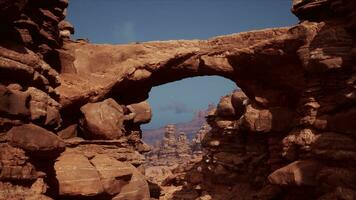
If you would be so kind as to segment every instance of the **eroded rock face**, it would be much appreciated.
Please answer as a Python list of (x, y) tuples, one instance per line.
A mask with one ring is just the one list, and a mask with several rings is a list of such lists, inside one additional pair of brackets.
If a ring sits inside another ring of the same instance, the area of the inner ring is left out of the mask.
[[(103, 199), (112, 199), (121, 192), (114, 186), (108, 188), (107, 184), (101, 185), (100, 172), (89, 162), (96, 154), (104, 154), (110, 157), (112, 163), (116, 162), (131, 167), (132, 174), (137, 172), (131, 164), (138, 166), (144, 162), (144, 157), (137, 151), (148, 151), (141, 139), (139, 124), (148, 122), (151, 117), (149, 105), (144, 103), (136, 102), (129, 109), (123, 104), (113, 103), (103, 109), (121, 108), (117, 121), (123, 123), (125, 116), (126, 126), (118, 124), (111, 127), (124, 129), (124, 132), (118, 131), (114, 137), (89, 142), (81, 139), (92, 132), (79, 128), (81, 116), (80, 109), (85, 103), (76, 108), (74, 113), (63, 115), (62, 106), (59, 102), (59, 93), (54, 89), (62, 83), (58, 73), (68, 70), (66, 63), (74, 61), (74, 57), (63, 48), (63, 41), (69, 39), (74, 30), (70, 23), (64, 20), (68, 4), (68, 0), (40, 1), (35, 0), (17, 1), (0, 0), (1, 37), (0, 42), (0, 139), (1, 143), (0, 170), (0, 199), (46, 199), (74, 198), (81, 197), (86, 198), (99, 197)], [(127, 182), (126, 192), (138, 199), (148, 199), (148, 188), (145, 181), (141, 175), (141, 179), (134, 180), (123, 178), (123, 182)], [(82, 179), (95, 177), (94, 171), (97, 175), (95, 181), (87, 182)], [(86, 175), (86, 168), (95, 169)], [(70, 148), (74, 149), (71, 155), (67, 155)], [(115, 181), (120, 181), (122, 177), (116, 177)], [(142, 189), (133, 191), (139, 185)], [(105, 127), (95, 127), (105, 131)], [(106, 118), (108, 113), (102, 112)], [(125, 134), (127, 138), (119, 138)], [(122, 194), (125, 199), (127, 194)], [(55, 184), (59, 181), (61, 185)], [(59, 156), (64, 151), (66, 152)]]
[(289, 186), (315, 186), (317, 182), (316, 179), (316, 172), (321, 169), (319, 169), (320, 164), (313, 161), (304, 160), (300, 160), (302, 161), (296, 161), (286, 166), (275, 171), (271, 174), (269, 175), (268, 180), (273, 184)]
[(151, 185), (151, 193), (155, 194), (157, 193), (159, 198), (164, 199), (172, 199), (175, 192), (179, 191), (186, 182), (186, 174), (193, 168), (195, 164), (201, 161), (203, 153), (202, 146), (202, 141), (206, 133), (210, 130), (210, 126), (205, 123), (196, 134), (193, 140), (189, 141), (185, 133), (183, 132), (176, 133), (176, 126), (170, 124), (166, 126), (165, 137), (154, 146), (150, 152), (146, 154), (146, 163), (144, 164), (145, 170), (145, 175)]
[(176, 168), (178, 165), (183, 164), (192, 160), (200, 161), (202, 152), (201, 141), (209, 127), (205, 124), (197, 134), (193, 142), (189, 141), (186, 134), (183, 132), (176, 133), (176, 126), (172, 124), (168, 124), (165, 128), (166, 129), (165, 134), (161, 141), (157, 141), (150, 152), (146, 154), (147, 161), (146, 166), (168, 166), (172, 169)]
[(35, 180), (40, 177), (40, 174), (36, 171), (35, 167), (31, 164), (29, 160), (30, 159), (29, 157), (25, 155), (25, 151), (21, 149), (13, 147), (7, 144), (1, 144), (0, 147), (0, 164), (1, 162), (0, 170), (1, 168), (0, 179), (1, 181), (14, 180), (31, 181)]
[[(353, 199), (355, 195), (355, 110), (355, 57), (356, 5), (354, 0), (294, 0), (292, 10), (302, 22), (292, 27), (260, 30), (218, 37), (207, 40), (152, 42), (124, 45), (97, 45), (82, 41), (71, 42), (68, 37), (75, 30), (64, 20), (68, 1), (64, 0), (43, 1), (31, 0), (0, 0), (0, 20), (2, 25), (0, 43), (0, 113), (1, 151), (14, 153), (1, 155), (1, 194), (5, 199), (30, 197), (44, 199), (63, 197), (59, 192), (53, 167), (62, 161), (57, 156), (64, 148), (78, 154), (85, 165), (92, 166), (91, 160), (101, 153), (116, 161), (139, 166), (145, 162), (141, 153), (149, 150), (141, 140), (142, 134), (139, 125), (150, 120), (149, 106), (143, 103), (152, 87), (184, 78), (205, 75), (218, 75), (232, 80), (244, 91), (244, 95), (235, 92), (223, 98), (217, 110), (208, 115), (208, 122), (212, 128), (201, 142), (203, 146), (203, 161), (180, 168), (176, 177), (166, 182), (179, 184), (183, 189), (173, 195), (177, 198), (194, 199), (234, 199), (238, 197), (248, 199)], [(83, 192), (69, 187), (64, 196), (71, 198), (79, 196), (86, 198), (99, 197), (105, 199), (148, 199), (146, 182), (139, 173), (132, 172), (134, 178), (118, 190), (110, 187), (112, 179), (102, 174), (107, 184), (97, 187), (95, 191)], [(300, 174), (313, 175), (306, 173), (311, 167), (316, 180), (300, 179)], [(85, 140), (94, 133), (100, 133), (100, 140)], [(55, 151), (44, 162), (39, 157)], [(109, 113), (114, 116), (106, 115), (98, 118), (94, 113)], [(306, 160), (321, 166), (304, 165)], [(55, 136), (59, 131), (65, 142)], [(113, 119), (117, 124), (103, 123)], [(80, 119), (90, 124), (80, 123)], [(26, 184), (18, 184), (26, 179)], [(136, 187), (144, 188), (137, 192)], [(80, 108), (85, 110), (82, 115)], [(75, 128), (80, 124), (81, 129)], [(72, 126), (71, 130), (65, 128)]]
[(43, 156), (47, 157), (50, 156), (55, 157), (64, 150), (65, 146), (64, 142), (56, 135), (38, 126), (31, 124), (27, 124), (15, 127), (14, 127), (8, 131), (6, 135), (8, 143), (12, 146), (20, 148), (31, 154), (35, 156)]
[(145, 101), (142, 102), (133, 104), (127, 106), (128, 110), (129, 109), (133, 116), (132, 117), (133, 123), (138, 124), (140, 124), (149, 123), (152, 117), (152, 113), (150, 105)]
[(69, 149), (62, 153), (55, 163), (54, 167), (59, 186), (59, 195), (62, 198), (68, 197), (85, 198), (113, 199), (149, 199), (149, 192), (148, 185), (143, 175), (132, 165), (126, 162), (119, 161), (113, 154), (95, 151), (91, 145), (91, 151), (85, 147), (82, 149), (79, 147), (73, 149)]
[(99, 174), (95, 167), (89, 162), (88, 158), (83, 155), (76, 153), (63, 153), (57, 160), (55, 164), (54, 168), (56, 172), (56, 179), (58, 180), (59, 188), (59, 196), (76, 196), (78, 197), (83, 196), (94, 196), (102, 194), (104, 191), (103, 187), (100, 182)]
[(104, 100), (106, 101), (95, 103), (89, 103), (80, 108), (84, 116), (82, 123), (82, 127), (86, 133), (88, 133), (87, 137), (91, 139), (118, 139), (123, 135), (122, 130), (123, 129), (124, 113), (123, 109), (115, 100), (111, 99)]

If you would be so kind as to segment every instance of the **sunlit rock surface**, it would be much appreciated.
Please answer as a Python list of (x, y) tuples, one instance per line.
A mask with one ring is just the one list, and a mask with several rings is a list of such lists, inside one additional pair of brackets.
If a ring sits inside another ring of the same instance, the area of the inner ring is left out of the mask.
[[(322, 200), (355, 199), (356, 194), (355, 181), (355, 138), (356, 130), (355, 65), (356, 3), (352, 0), (293, 0), (292, 11), (300, 19), (300, 23), (292, 27), (274, 28), (216, 37), (208, 40), (185, 40), (116, 45), (91, 44), (83, 40), (71, 41), (70, 35), (75, 29), (65, 21), (67, 0), (0, 0), (0, 143), (0, 199), (149, 199), (154, 192), (143, 176), (142, 164), (146, 161), (141, 153), (147, 152), (151, 149), (142, 142), (141, 124), (149, 122), (151, 116), (149, 107), (145, 102), (151, 87), (189, 77), (208, 75), (218, 75), (234, 81), (244, 93), (234, 93), (223, 97), (216, 110), (210, 113), (207, 120), (212, 128), (201, 140), (203, 161), (185, 165), (173, 172), (174, 176), (166, 179), (164, 184), (180, 186), (179, 190), (170, 194), (170, 199), (318, 199)], [(114, 170), (110, 176), (103, 171), (103, 166), (111, 170), (109, 162), (114, 166), (127, 166), (131, 169), (122, 174)], [(71, 185), (72, 181), (90, 186), (86, 188)], [(113, 109), (117, 111), (113, 116), (105, 114)], [(90, 170), (86, 178), (80, 170)], [(183, 137), (174, 144), (185, 143)], [(83, 182), (87, 178), (100, 181)], [(91, 111), (103, 116), (91, 116)]]

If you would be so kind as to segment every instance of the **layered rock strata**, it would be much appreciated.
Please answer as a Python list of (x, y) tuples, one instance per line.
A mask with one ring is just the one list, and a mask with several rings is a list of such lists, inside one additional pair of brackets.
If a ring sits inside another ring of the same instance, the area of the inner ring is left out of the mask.
[(63, 105), (59, 103), (60, 95), (55, 89), (61, 84), (60, 74), (64, 65), (62, 58), (74, 58), (63, 49), (63, 43), (69, 39), (74, 30), (70, 23), (64, 20), (68, 1), (64, 0), (43, 1), (25, 0), (8, 1), (2, 0), (0, 4), (1, 15), (0, 66), (0, 199), (139, 199), (149, 199), (148, 184), (140, 171), (136, 168), (144, 163), (144, 157), (139, 152), (147, 152), (150, 148), (140, 140), (141, 136), (140, 124), (149, 122), (151, 118), (151, 111), (149, 105), (145, 102), (140, 102), (129, 105), (119, 104), (112, 99), (80, 105), (76, 114), (69, 118), (63, 112)]
[[(292, 10), (300, 20), (300, 24), (290, 27), (260, 30), (218, 37), (207, 40), (151, 42), (122, 45), (97, 45), (82, 41), (73, 42), (67, 38), (75, 30), (64, 21), (68, 0), (0, 0), (1, 37), (0, 42), (0, 152), (0, 186), (2, 199), (25, 199), (29, 197), (37, 199), (79, 199), (148, 199), (149, 195), (142, 176), (132, 166), (140, 166), (140, 153), (150, 150), (141, 140), (140, 124), (148, 122), (151, 115), (149, 106), (142, 102), (147, 98), (151, 87), (189, 77), (208, 75), (218, 75), (234, 81), (247, 96), (237, 93), (224, 97), (216, 110), (208, 119), (213, 128), (203, 141), (206, 151), (204, 162), (190, 168), (184, 189), (175, 195), (188, 199), (252, 199), (355, 199), (355, 120), (356, 116), (355, 79), (355, 57), (356, 3), (351, 0), (293, 0)], [(83, 184), (93, 184), (84, 189), (66, 185), (73, 183), (73, 177)], [(108, 161), (117, 167), (109, 175), (102, 171)], [(78, 157), (75, 170), (68, 166), (68, 159)], [(84, 177), (82, 170), (86, 171), (92, 177)], [(85, 179), (101, 181), (88, 183)]]

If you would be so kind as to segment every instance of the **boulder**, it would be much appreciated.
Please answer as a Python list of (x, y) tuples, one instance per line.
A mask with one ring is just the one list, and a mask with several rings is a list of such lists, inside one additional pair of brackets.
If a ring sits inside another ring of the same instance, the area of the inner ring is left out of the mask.
[(333, 14), (329, 6), (331, 1), (329, 0), (311, 0), (313, 1), (307, 0), (293, 0), (292, 11), (300, 20), (314, 20), (319, 21), (324, 18), (328, 15)]
[(236, 113), (235, 114), (235, 110), (232, 104), (232, 99), (231, 101), (232, 96), (231, 95), (227, 95), (227, 96), (222, 97), (219, 102), (217, 106), (217, 110), (216, 112), (218, 116), (223, 117), (234, 117)]
[(247, 102), (248, 98), (241, 90), (233, 92), (233, 93), (231, 97), (231, 101), (232, 105), (234, 108), (236, 116), (237, 119), (241, 117), (245, 111), (245, 105)]
[(77, 130), (78, 126), (77, 124), (73, 124), (69, 126), (62, 130), (57, 133), (58, 136), (62, 139), (68, 139), (72, 138), (77, 137)]
[(142, 124), (149, 123), (152, 117), (152, 113), (151, 108), (147, 101), (144, 101), (139, 103), (128, 105), (127, 107), (134, 115), (133, 119), (133, 123), (138, 124)]
[(95, 167), (94, 167), (84, 155), (74, 152), (65, 151), (67, 152), (62, 153), (60, 157), (56, 161), (54, 167), (56, 175), (56, 179), (58, 180), (59, 194), (61, 196), (80, 197), (88, 197), (100, 195), (105, 191), (101, 183), (99, 174)]
[(36, 180), (39, 176), (35, 168), (29, 161), (29, 157), (26, 156), (24, 151), (21, 149), (13, 147), (7, 144), (0, 144), (0, 180), (3, 181), (7, 180), (8, 181), (19, 181), (17, 180), (26, 181), (31, 181)]
[(0, 85), (0, 113), (1, 113), (14, 116), (28, 116), (30, 113), (28, 105), (28, 103), (30, 100), (30, 94), (19, 91), (9, 89), (4, 86)]
[(16, 147), (23, 149), (31, 155), (43, 157), (55, 157), (59, 155), (59, 153), (63, 152), (65, 148), (65, 144), (58, 136), (51, 132), (43, 128), (33, 124), (26, 124), (20, 126), (14, 127), (7, 132), (7, 139), (10, 145)]
[(167, 166), (150, 166), (152, 167), (147, 167), (145, 170), (145, 177), (147, 177), (149, 181), (160, 184), (162, 183), (162, 181), (171, 176), (173, 176), (171, 169)]
[(272, 107), (268, 109), (264, 109), (258, 108), (250, 104), (250, 105), (246, 106), (246, 111), (242, 118), (241, 122), (243, 126), (248, 130), (254, 132), (264, 132), (264, 133), (272, 131), (279, 131), (277, 132), (285, 131), (292, 127), (293, 127), (295, 114), (294, 116), (293, 111), (285, 107)]
[(29, 106), (31, 115), (31, 120), (35, 121), (42, 124), (46, 126), (50, 126), (55, 128), (59, 127), (62, 121), (61, 116), (59, 112), (60, 107), (61, 108), (60, 104), (53, 99), (46, 93), (38, 89), (30, 86), (26, 92), (30, 94), (31, 98), (29, 102)]
[(86, 137), (90, 139), (108, 139), (108, 140), (120, 138), (123, 135), (122, 131), (123, 127), (124, 115), (123, 108), (113, 99), (109, 98), (101, 102), (95, 103), (89, 103), (81, 107), (80, 109), (84, 116), (81, 122), (81, 126), (83, 130)]
[(274, 184), (284, 186), (312, 186), (316, 185), (317, 181), (316, 180), (316, 175), (320, 167), (319, 163), (315, 161), (309, 160), (300, 160), (294, 162), (275, 171), (268, 176), (268, 179), (271, 184)]
[[(0, 195), (0, 199), (5, 200), (53, 200), (53, 199), (45, 195), (44, 192), (36, 190), (34, 187), (29, 188), (21, 185), (12, 184), (8, 182), (0, 182), (0, 189), (1, 193)], [(31, 186), (35, 186), (35, 185), (37, 181)]]
[(131, 181), (132, 181), (132, 176), (133, 172), (132, 171), (133, 167), (132, 165), (127, 163), (121, 162), (113, 158), (106, 155), (99, 155), (101, 154), (97, 155), (92, 159), (90, 161), (94, 166), (98, 172), (99, 174), (101, 183), (106, 193), (113, 195), (120, 193), (121, 189)]
[(120, 193), (113, 198), (112, 200), (149, 200), (150, 198), (150, 193), (147, 181), (146, 182), (145, 176), (140, 173), (135, 167), (131, 165), (127, 165), (130, 169), (131, 167), (132, 176), (128, 184), (124, 185), (121, 189)]
[(259, 109), (255, 108), (251, 105), (247, 105), (246, 110), (245, 114), (244, 114), (241, 122), (244, 127), (248, 130), (252, 132), (270, 132), (272, 129), (272, 113), (267, 109)]

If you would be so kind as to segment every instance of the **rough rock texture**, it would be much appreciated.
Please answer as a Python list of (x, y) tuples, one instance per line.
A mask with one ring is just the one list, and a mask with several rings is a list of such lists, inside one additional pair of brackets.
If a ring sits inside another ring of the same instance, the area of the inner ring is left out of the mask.
[[(146, 166), (167, 166), (173, 169), (177, 167), (177, 165), (182, 164), (188, 162), (193, 159), (193, 160), (197, 160), (201, 159), (201, 142), (203, 129), (207, 129), (206, 125), (198, 132), (196, 138), (194, 139), (194, 143), (191, 143), (184, 132), (176, 133), (176, 126), (172, 124), (168, 124), (166, 127), (166, 131), (164, 136), (161, 141), (159, 141), (153, 146), (151, 151), (146, 154), (147, 161)], [(195, 151), (192, 150), (193, 144)]]
[(93, 196), (104, 193), (104, 191), (102, 184), (101, 186), (99, 174), (95, 167), (90, 163), (88, 159), (83, 155), (75, 153), (65, 153), (57, 159), (54, 167), (59, 186), (59, 195), (64, 196)]
[[(194, 138), (197, 132), (203, 125), (204, 124), (206, 124), (206, 119), (205, 117), (210, 110), (215, 109), (216, 106), (212, 104), (209, 104), (207, 108), (195, 112), (193, 117), (190, 121), (178, 123), (175, 123), (177, 133), (178, 132), (182, 132), (186, 133), (187, 137), (191, 140)], [(147, 143), (151, 145), (155, 145), (155, 142), (160, 141), (164, 136), (165, 131), (165, 127), (159, 127), (161, 128), (153, 129), (143, 129), (143, 140)]]
[[(61, 139), (53, 135), (65, 130), (69, 131), (65, 140), (65, 152), (72, 151), (79, 155), (87, 164), (99, 154), (104, 154), (112, 159), (139, 167), (144, 162), (141, 153), (150, 150), (141, 140), (140, 124), (149, 121), (148, 106), (136, 106), (147, 99), (151, 87), (189, 77), (208, 75), (218, 75), (234, 81), (247, 95), (234, 93), (223, 98), (216, 111), (210, 114), (208, 121), (213, 129), (203, 139), (204, 161), (182, 168), (181, 176), (170, 180), (183, 187), (181, 191), (172, 194), (172, 198), (189, 199), (319, 199), (352, 199), (356, 196), (355, 179), (355, 120), (356, 116), (355, 79), (355, 65), (356, 3), (352, 0), (294, 0), (292, 10), (301, 21), (296, 26), (247, 32), (218, 37), (206, 40), (151, 42), (122, 45), (97, 45), (82, 41), (72, 41), (68, 38), (74, 29), (64, 21), (68, 0), (0, 0), (0, 113), (1, 152), (14, 152), (1, 154), (1, 199), (46, 199), (75, 198), (79, 195), (84, 198), (99, 197), (103, 199), (147, 199), (149, 195), (146, 182), (140, 173), (132, 172), (134, 178), (121, 188), (120, 193), (115, 189), (102, 190), (84, 195), (75, 193), (60, 194), (57, 176), (54, 166), (61, 164), (61, 157), (56, 158), (57, 154), (64, 150)], [(85, 126), (80, 108), (104, 103), (111, 98), (114, 105), (122, 107), (122, 115), (116, 115), (122, 133), (104, 140), (89, 140), (85, 136), (92, 134), (91, 129)], [(53, 157), (42, 158), (33, 152), (56, 151)], [(35, 132), (19, 131), (23, 126)], [(80, 125), (80, 130), (74, 128), (70, 131), (67, 127)], [(23, 132), (25, 137), (18, 137), (18, 132)], [(127, 179), (119, 177), (120, 184)], [(105, 181), (110, 179), (102, 174)], [(315, 174), (315, 180), (309, 178)]]
[(131, 164), (119, 161), (110, 154), (96, 154), (88, 155), (88, 153), (83, 153), (76, 148), (74, 149), (69, 149), (58, 158), (55, 164), (55, 171), (59, 186), (59, 195), (63, 197), (71, 197), (82, 198), (89, 197), (101, 199), (140, 199), (144, 200), (149, 199), (149, 191), (147, 182), (141, 173), (133, 166)]
[(151, 190), (155, 189), (158, 197), (156, 198), (165, 199), (171, 199), (176, 191), (181, 190), (184, 183), (186, 183), (185, 177), (187, 173), (197, 163), (201, 161), (203, 152), (201, 143), (206, 133), (210, 130), (210, 126), (206, 124), (203, 125), (191, 142), (188, 139), (185, 133), (181, 131), (177, 136), (175, 125), (170, 124), (166, 126), (166, 130), (164, 138), (155, 145), (150, 152), (146, 154), (146, 163), (144, 164), (145, 170), (145, 175), (152, 185), (156, 185)]
[[(144, 157), (138, 152), (145, 152), (150, 149), (140, 140), (141, 136), (140, 124), (149, 122), (151, 118), (151, 111), (149, 105), (145, 102), (136, 102), (131, 105), (118, 104), (115, 100), (111, 99), (97, 103), (102, 109), (89, 109), (97, 102), (79, 104), (74, 113), (63, 112), (63, 106), (58, 102), (60, 95), (55, 89), (62, 83), (59, 73), (67, 70), (67, 63), (74, 60), (73, 56), (64, 49), (63, 42), (68, 41), (74, 30), (70, 23), (64, 20), (66, 14), (67, 0), (18, 0), (14, 1), (0, 0), (0, 20), (1, 24), (0, 53), (0, 179), (0, 199), (69, 199), (77, 198), (126, 199), (149, 199), (149, 193), (146, 181), (132, 165), (137, 167), (144, 163)], [(102, 173), (105, 159), (101, 159), (99, 164), (95, 167), (89, 160), (97, 160), (102, 157), (94, 158), (99, 154), (104, 154), (116, 166), (129, 166), (131, 175), (130, 177), (116, 175), (113, 171), (111, 178)], [(97, 133), (108, 133), (107, 128), (114, 137), (87, 137)], [(107, 140), (86, 140), (82, 138), (101, 139)], [(119, 113), (111, 112), (116, 108)], [(92, 179), (96, 172), (97, 179)], [(89, 182), (82, 179), (89, 178)], [(82, 106), (83, 113), (79, 112)], [(89, 174), (87, 169), (92, 168)], [(98, 118), (97, 113), (102, 114)], [(110, 184), (114, 178), (114, 184)]]
[(6, 133), (7, 141), (10, 145), (16, 147), (21, 148), (30, 154), (32, 154), (35, 156), (52, 156), (56, 157), (63, 151), (65, 147), (65, 143), (56, 135), (42, 128), (32, 124), (27, 124), (15, 127), (14, 127)]
[(211, 129), (211, 127), (206, 123), (204, 123), (195, 136), (192, 140), (191, 146), (193, 154), (197, 155), (201, 155), (203, 153), (202, 142), (205, 136)]
[(92, 139), (118, 139), (123, 135), (122, 131), (123, 127), (124, 115), (123, 108), (116, 102), (112, 99), (108, 99), (104, 101), (96, 103), (90, 103), (85, 105), (81, 107), (81, 111), (84, 115), (84, 119), (82, 121), (82, 125), (84, 132), (88, 133), (87, 138)]

